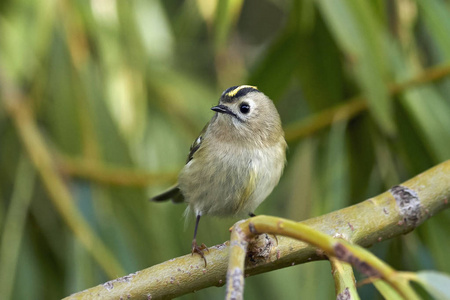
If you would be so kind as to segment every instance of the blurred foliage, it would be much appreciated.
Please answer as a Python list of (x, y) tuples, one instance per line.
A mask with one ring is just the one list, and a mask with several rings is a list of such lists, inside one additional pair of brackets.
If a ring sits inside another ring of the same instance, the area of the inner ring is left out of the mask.
[[(19, 90), (36, 119), (38, 128), (76, 205), (77, 212), (87, 221), (88, 227), (124, 270), (121, 276), (189, 252), (193, 228), (192, 221), (185, 229), (183, 217), (184, 205), (148, 203), (148, 198), (174, 182), (176, 174), (183, 166), (189, 145), (212, 115), (210, 110), (226, 87), (241, 84), (254, 84), (275, 101), (285, 125), (299, 124), (294, 130), (307, 126), (311, 116), (321, 118), (323, 112), (349, 103), (355, 97), (362, 97), (363, 108), (348, 117), (336, 115), (325, 126), (289, 140), (288, 164), (279, 186), (256, 212), (299, 220), (318, 215), (359, 202), (405, 180), (450, 157), (450, 82), (448, 77), (450, 60), (450, 2), (442, 0), (415, 1), (407, 0), (388, 1), (264, 0), (194, 0), (66, 1), (10, 0), (0, 2), (0, 70), (4, 84)], [(33, 164), (5, 107), (0, 104), (0, 294), (2, 299), (44, 299), (59, 298), (109, 280), (112, 274), (93, 257), (68, 224), (67, 218), (57, 209)], [(448, 260), (450, 213), (446, 211), (432, 218), (415, 231), (403, 237), (377, 244), (372, 251), (397, 269), (406, 270), (432, 269), (450, 273), (450, 264)], [(329, 263), (318, 262), (247, 278), (246, 299), (290, 298), (327, 299), (335, 297)], [(197, 238), (209, 246), (228, 240), (228, 229), (237, 219), (203, 218)], [(224, 288), (210, 288), (182, 298), (187, 299), (223, 298)], [(380, 299), (379, 295), (371, 285), (359, 289), (362, 299)], [(433, 67), (438, 67), (438, 77), (429, 75)], [(8, 95), (0, 92), (1, 101)]]

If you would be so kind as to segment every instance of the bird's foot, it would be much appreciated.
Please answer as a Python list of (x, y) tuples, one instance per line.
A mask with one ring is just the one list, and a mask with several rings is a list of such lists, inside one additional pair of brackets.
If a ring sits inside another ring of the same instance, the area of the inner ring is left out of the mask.
[(193, 239), (192, 244), (192, 255), (195, 253), (199, 254), (203, 259), (205, 263), (205, 268), (207, 265), (207, 261), (204, 255), (204, 250), (209, 251), (206, 245), (202, 243), (200, 246), (197, 244), (196, 239)]

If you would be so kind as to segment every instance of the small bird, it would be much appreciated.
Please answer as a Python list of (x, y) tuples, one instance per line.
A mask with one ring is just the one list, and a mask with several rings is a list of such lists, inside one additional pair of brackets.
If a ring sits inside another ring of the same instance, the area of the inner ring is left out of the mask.
[(197, 244), (196, 238), (198, 226), (201, 216), (205, 215), (222, 216), (236, 216), (245, 215), (254, 216), (254, 211), (257, 207), (272, 191), (279, 181), (285, 165), (286, 155), (286, 144), (279, 114), (272, 101), (255, 87), (247, 85), (229, 87), (222, 93), (218, 105), (211, 108), (215, 114), (191, 146), (186, 164), (179, 174), (178, 183), (163, 193), (152, 198), (153, 201), (163, 201), (171, 199), (175, 203), (187, 202), (188, 206), (187, 210), (193, 211), (196, 216), (196, 221), (192, 246), (192, 254), (197, 253), (206, 261), (203, 252), (206, 246)]

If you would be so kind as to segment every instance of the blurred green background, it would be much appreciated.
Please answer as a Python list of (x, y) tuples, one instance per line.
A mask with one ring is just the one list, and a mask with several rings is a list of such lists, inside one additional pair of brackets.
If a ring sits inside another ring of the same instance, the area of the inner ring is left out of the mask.
[[(255, 213), (301, 220), (345, 207), (376, 195), (450, 157), (450, 2), (441, 0), (413, 1), (247, 0), (164, 0), (2, 0), (0, 8), (0, 299), (56, 299), (190, 252), (194, 221), (184, 225), (183, 212), (186, 206), (169, 203), (149, 203), (148, 198), (174, 183), (185, 161), (190, 144), (213, 114), (209, 108), (216, 104), (222, 91), (232, 85), (247, 84), (255, 85), (274, 100), (281, 115), (289, 145), (288, 163), (280, 184)], [(371, 250), (399, 270), (432, 269), (450, 273), (449, 248), (450, 212), (446, 211), (429, 220), (413, 233), (375, 245)], [(330, 299), (336, 296), (328, 262), (315, 262), (246, 278), (246, 299)], [(229, 239), (228, 229), (236, 220), (204, 217), (200, 224), (198, 240), (211, 246)], [(181, 298), (186, 299), (221, 299), (225, 288), (213, 287)], [(362, 299), (380, 299), (379, 295), (371, 285), (359, 289)], [(33, 120), (9, 107), (23, 101)], [(49, 156), (55, 168), (42, 171)]]

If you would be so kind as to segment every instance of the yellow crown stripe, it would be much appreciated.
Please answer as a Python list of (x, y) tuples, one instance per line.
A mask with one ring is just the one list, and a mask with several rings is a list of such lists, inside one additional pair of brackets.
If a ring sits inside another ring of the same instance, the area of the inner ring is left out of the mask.
[(256, 86), (244, 85), (240, 85), (242, 86), (239, 86), (233, 90), (227, 93), (226, 96), (230, 97), (234, 97), (241, 89), (247, 88), (251, 88), (257, 90), (258, 90)]

